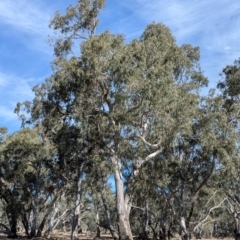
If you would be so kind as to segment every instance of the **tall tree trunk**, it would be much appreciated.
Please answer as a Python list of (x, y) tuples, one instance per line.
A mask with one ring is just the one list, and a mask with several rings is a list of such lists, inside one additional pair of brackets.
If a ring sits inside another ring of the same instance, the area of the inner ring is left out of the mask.
[(15, 209), (13, 204), (11, 203), (10, 207), (9, 205), (7, 211), (9, 223), (11, 232), (10, 237), (17, 237), (17, 220), (16, 209)]
[(32, 215), (31, 231), (31, 237), (34, 237), (36, 234), (37, 216), (38, 212), (37, 214), (38, 211), (37, 210), (38, 204), (38, 200), (35, 201), (34, 199), (34, 201)]
[(218, 226), (216, 221), (214, 221), (213, 230), (212, 236), (214, 237), (217, 236), (218, 232)]
[(236, 212), (234, 212), (235, 227), (235, 240), (239, 240), (240, 238), (240, 214)]
[[(63, 215), (59, 216), (55, 219), (55, 216), (59, 209), (59, 204), (57, 207), (56, 205), (54, 212), (51, 217), (49, 223), (48, 229), (46, 230), (45, 235), (46, 238), (50, 238), (50, 236), (53, 230), (58, 226), (60, 222), (64, 220), (66, 217), (70, 215), (71, 211), (70, 209), (65, 210), (62, 214)], [(65, 228), (65, 225), (63, 225), (64, 227), (62, 228)], [(64, 229), (64, 232), (66, 232), (65, 230), (67, 229)]]
[(34, 237), (36, 235), (37, 221), (38, 212), (39, 200), (40, 183), (41, 171), (41, 161), (39, 161), (37, 165), (37, 179), (36, 188), (36, 192), (33, 198), (32, 205), (33, 212), (31, 213), (33, 214), (32, 217), (31, 230), (31, 234), (30, 232), (31, 237)]
[(181, 225), (181, 229), (182, 235), (181, 233), (182, 240), (189, 240), (190, 238), (189, 232), (186, 226), (185, 218), (183, 217), (182, 216), (180, 221)]
[(96, 237), (99, 238), (100, 238), (101, 230), (100, 231), (99, 220), (99, 216), (98, 205), (96, 208), (96, 218), (95, 218), (97, 230)]
[(46, 222), (49, 216), (54, 210), (54, 205), (63, 194), (64, 196), (64, 190), (66, 185), (64, 185), (56, 194), (55, 192), (55, 196), (50, 205), (46, 211), (42, 220), (38, 228), (37, 237), (41, 237), (42, 236), (42, 232)]
[(54, 211), (53, 211), (51, 216), (49, 220), (48, 227), (48, 228), (45, 233), (45, 237), (48, 238), (50, 238), (50, 235), (53, 229), (54, 224), (55, 216), (57, 213), (59, 209), (59, 205), (57, 204), (53, 204), (55, 205), (54, 207)]
[(17, 237), (17, 220), (15, 216), (16, 215), (12, 216), (11, 223), (11, 237)]
[[(37, 215), (36, 217), (37, 212), (36, 209), (28, 209), (30, 210), (26, 210), (24, 214), (22, 216), (22, 221), (25, 231), (26, 235), (30, 238), (34, 237), (36, 234), (36, 221)], [(33, 205), (32, 206), (33, 208)]]
[(31, 232), (29, 223), (30, 223), (29, 219), (29, 215), (30, 213), (26, 211), (25, 211), (23, 215), (22, 216), (22, 223), (24, 227), (26, 235), (30, 238), (31, 236), (30, 237), (30, 232)]
[(44, 228), (46, 222), (49, 215), (53, 209), (53, 206), (50, 206), (47, 211), (44, 215), (44, 216), (38, 228), (38, 231), (36, 236), (39, 237), (43, 236), (42, 235), (42, 232)]
[(147, 232), (148, 230), (149, 218), (148, 203), (148, 199), (146, 199), (145, 206), (144, 222), (144, 231)]
[(123, 181), (121, 173), (120, 164), (119, 160), (116, 155), (111, 158), (114, 169), (114, 173), (116, 189), (116, 200), (118, 219), (119, 237), (121, 240), (125, 240), (128, 239), (132, 240), (133, 238), (130, 226), (129, 217), (130, 212), (130, 208), (127, 204), (127, 199), (125, 199), (124, 194), (124, 190)]
[(71, 240), (78, 240), (78, 224), (80, 212), (80, 207), (82, 192), (82, 177), (83, 163), (79, 157), (78, 161), (77, 172), (77, 186), (76, 197), (74, 213), (72, 220), (72, 225)]
[[(96, 231), (96, 239), (100, 238), (101, 232), (100, 226), (99, 215), (99, 200), (97, 194), (97, 192), (101, 192), (101, 190), (97, 191), (96, 190), (98, 190), (98, 187), (97, 188), (95, 191), (93, 188), (92, 184), (91, 183), (91, 188), (93, 201), (95, 210), (95, 215)], [(95, 194), (95, 198), (94, 196)]]
[(149, 218), (148, 203), (148, 199), (146, 199), (145, 204), (144, 212), (143, 217), (143, 233), (146, 239), (148, 239), (148, 232)]
[(118, 236), (115, 230), (114, 229), (111, 218), (109, 208), (105, 195), (105, 188), (103, 187), (102, 191), (100, 191), (101, 196), (102, 200), (106, 215), (107, 220), (108, 228), (109, 229), (111, 234), (114, 239), (117, 239), (118, 237)]

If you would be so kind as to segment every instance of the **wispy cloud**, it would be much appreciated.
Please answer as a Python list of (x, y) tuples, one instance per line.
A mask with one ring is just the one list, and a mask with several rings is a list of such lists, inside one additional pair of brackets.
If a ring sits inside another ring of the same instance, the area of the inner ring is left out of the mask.
[(8, 74), (0, 72), (0, 82), (4, 83), (0, 86), (0, 117), (1, 121), (6, 121), (17, 118), (16, 114), (14, 114), (14, 110), (17, 102), (22, 102), (28, 100), (32, 100), (34, 96), (34, 94), (32, 90), (33, 85), (37, 82), (43, 81), (43, 79), (37, 79), (18, 77), (11, 74)]
[(1, 22), (10, 26), (21, 32), (26, 32), (32, 34), (38, 35), (42, 35), (46, 36), (48, 32), (48, 25), (50, 16), (46, 8), (44, 12), (43, 6), (40, 6), (38, 1), (31, 1), (23, 0), (19, 1), (7, 0), (5, 1), (0, 1), (0, 18)]
[(48, 43), (47, 45), (46, 40), (51, 31), (48, 26), (50, 20), (53, 16), (53, 11), (51, 12), (47, 5), (43, 5), (43, 2), (37, 0), (33, 1), (25, 0), (18, 1), (12, 0), (5, 0), (0, 2), (0, 28), (2, 35), (10, 39), (11, 43), (15, 37), (18, 43), (24, 44), (27, 48), (41, 51), (41, 52), (49, 54)]
[(27, 78), (21, 77), (16, 76), (12, 74), (8, 74), (1, 72), (0, 73), (0, 81), (3, 82), (3, 83), (0, 89), (0, 98), (2, 99), (6, 99), (6, 95), (12, 99), (22, 100), (23, 98), (28, 99), (33, 97), (34, 95), (32, 91), (32, 88), (35, 83), (40, 81), (40, 79)]
[(132, 20), (139, 21), (139, 18), (146, 23), (154, 21), (158, 22), (162, 22), (171, 28), (178, 38), (188, 38), (198, 33), (203, 32), (210, 35), (212, 31), (218, 32), (219, 30), (224, 31), (224, 30), (229, 31), (239, 29), (240, 23), (240, 3), (237, 1), (232, 1), (224, 0), (220, 1), (216, 0), (208, 1), (210, 0), (187, 0), (183, 1), (173, 0), (165, 0), (159, 1), (155, 0), (151, 1), (145, 0), (133, 0), (133, 4), (129, 4), (126, 0), (121, 2), (125, 7), (132, 10), (138, 18)]
[(45, 77), (41, 77), (41, 75), (48, 75), (52, 52), (46, 42), (47, 37), (52, 31), (48, 27), (49, 21), (54, 15), (55, 10), (52, 4), (46, 1), (38, 0), (23, 0), (19, 1), (11, 0), (0, 1), (0, 29), (1, 33), (0, 50), (0, 57), (1, 61), (0, 68), (0, 125), (11, 126), (14, 130), (19, 127), (18, 117), (14, 112), (17, 102), (21, 102), (33, 99), (34, 95), (32, 88), (36, 83), (43, 82)]
[(1, 123), (0, 127), (1, 127), (5, 126), (2, 124), (11, 120), (17, 120), (17, 116), (14, 112), (14, 111), (10, 109), (5, 106), (0, 105), (0, 113)]
[[(5, 86), (6, 84), (6, 80), (4, 75), (0, 72), (0, 88), (1, 87)], [(1, 88), (0, 89), (1, 92)]]

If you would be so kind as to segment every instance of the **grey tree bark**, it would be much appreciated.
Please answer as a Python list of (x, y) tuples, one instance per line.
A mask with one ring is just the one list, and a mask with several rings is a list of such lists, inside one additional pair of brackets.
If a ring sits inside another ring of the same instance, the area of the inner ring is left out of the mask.
[(114, 173), (116, 189), (116, 202), (118, 219), (119, 237), (120, 239), (124, 240), (128, 239), (132, 240), (133, 238), (130, 225), (129, 218), (130, 211), (130, 207), (128, 204), (128, 198), (124, 196), (124, 189), (123, 182), (120, 165), (120, 161), (117, 156), (113, 156), (111, 159), (112, 163), (114, 167)]
[(108, 203), (105, 196), (105, 191), (104, 186), (101, 192), (100, 190), (100, 192), (102, 200), (106, 215), (109, 231), (110, 231), (113, 238), (116, 239), (118, 238), (118, 236), (115, 230), (114, 229), (111, 218), (109, 208)]
[(77, 181), (76, 198), (74, 212), (72, 220), (72, 227), (71, 236), (71, 240), (78, 240), (78, 226), (80, 211), (81, 211), (80, 207), (82, 195), (82, 181), (83, 167), (83, 163), (80, 158), (78, 158), (77, 175)]
[(40, 237), (42, 236), (42, 232), (46, 222), (49, 216), (54, 210), (54, 205), (64, 193), (65, 192), (63, 192), (65, 188), (63, 186), (56, 194), (55, 192), (55, 196), (50, 205), (46, 211), (38, 228), (37, 235), (35, 236)]

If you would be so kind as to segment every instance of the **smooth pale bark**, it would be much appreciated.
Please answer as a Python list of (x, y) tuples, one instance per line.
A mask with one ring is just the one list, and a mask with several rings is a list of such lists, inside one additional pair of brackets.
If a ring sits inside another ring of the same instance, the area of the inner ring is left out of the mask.
[(64, 192), (66, 185), (62, 186), (64, 187), (61, 187), (59, 191), (55, 193), (55, 197), (53, 199), (51, 203), (47, 209), (40, 224), (38, 228), (37, 237), (41, 237), (43, 229), (47, 220), (49, 216), (54, 210), (54, 204), (58, 201), (60, 197), (64, 195)]
[(59, 209), (59, 205), (58, 204), (54, 204), (54, 209), (52, 213), (50, 218), (49, 219), (48, 224), (48, 228), (45, 233), (46, 234), (44, 234), (46, 238), (50, 238), (50, 235), (53, 229), (54, 222), (55, 218), (55, 216), (57, 213)]
[[(212, 211), (221, 207), (223, 203), (228, 199), (225, 198), (223, 199), (219, 202), (220, 203), (210, 208), (206, 214), (203, 219), (199, 220), (198, 224), (193, 228), (193, 233), (194, 231), (200, 240), (200, 235), (204, 226), (205, 225), (209, 222), (208, 219), (209, 221), (209, 216), (211, 216)], [(216, 235), (217, 233), (217, 223), (215, 220), (214, 222), (212, 236), (218, 236)], [(211, 198), (213, 198), (215, 197), (216, 191), (210, 199), (209, 200), (210, 202)]]
[(66, 209), (61, 215), (56, 218), (55, 217), (59, 210), (60, 205), (58, 204), (56, 204), (54, 208), (54, 210), (49, 220), (48, 228), (45, 233), (45, 237), (48, 238), (50, 238), (50, 236), (53, 230), (58, 226), (60, 222), (64, 220), (66, 217), (70, 215), (71, 211), (70, 209)]
[(181, 222), (182, 233), (181, 236), (182, 234), (182, 239), (184, 240), (188, 240), (189, 238), (189, 232), (186, 226), (186, 222), (184, 217), (181, 217), (180, 223)]
[[(99, 205), (98, 198), (96, 193), (96, 191), (94, 195), (94, 191), (91, 183), (92, 196), (94, 205), (95, 212), (95, 216), (96, 230), (96, 238), (100, 238), (101, 232), (100, 226), (99, 213)], [(95, 194), (95, 198), (94, 196)]]
[(97, 229), (96, 237), (99, 238), (100, 238), (101, 232), (99, 224), (99, 214), (98, 207), (96, 207), (96, 214), (95, 218)]
[(74, 214), (72, 220), (72, 225), (71, 240), (78, 240), (78, 226), (80, 211), (81, 211), (80, 206), (82, 194), (82, 180), (83, 164), (81, 160), (79, 159), (78, 158), (77, 175), (77, 184), (76, 199), (75, 203)]
[(30, 235), (31, 233), (31, 237), (34, 237), (36, 234), (37, 221), (38, 209), (38, 199), (34, 199), (33, 207), (32, 216), (31, 232)]
[[(119, 236), (122, 240), (129, 239), (133, 239), (132, 233), (131, 230), (129, 218), (131, 207), (131, 201), (132, 201), (131, 197), (126, 194), (124, 194), (124, 189), (123, 178), (121, 172), (121, 164), (120, 160), (115, 153), (113, 149), (112, 152), (114, 153), (112, 157), (111, 156), (111, 160), (114, 170), (114, 174), (116, 190), (116, 202), (118, 218), (118, 222)], [(128, 184), (130, 185), (134, 183), (135, 179), (138, 175), (140, 169), (143, 164), (149, 161), (155, 157), (162, 152), (162, 150), (159, 146), (159, 144), (155, 147), (159, 147), (160, 148), (156, 150), (150, 154), (144, 159), (137, 159), (141, 161), (139, 161), (136, 166), (136, 168), (133, 172), (129, 180)]]
[[(53, 230), (58, 226), (60, 222), (64, 220), (66, 217), (70, 215), (71, 211), (72, 210), (66, 209), (68, 210), (65, 210), (63, 214), (55, 219), (54, 218), (54, 217), (56, 214), (58, 210), (56, 212), (52, 218), (51, 219), (48, 229), (47, 229), (45, 234), (46, 238), (50, 238), (50, 236)], [(59, 207), (60, 206), (56, 207), (59, 208)]]
[(113, 238), (116, 239), (118, 238), (118, 236), (115, 230), (114, 229), (111, 218), (109, 208), (105, 195), (105, 191), (104, 186), (101, 192), (100, 190), (100, 192), (102, 200), (106, 215), (107, 220), (108, 228)]
[(30, 237), (33, 237), (31, 235), (32, 227), (33, 213), (31, 210), (29, 214), (28, 215), (28, 219), (27, 217), (28, 225), (27, 223), (28, 228), (27, 229), (27, 233), (28, 237), (32, 238)]
[(130, 210), (130, 206), (128, 206), (128, 200), (124, 195), (124, 189), (123, 180), (120, 167), (120, 162), (116, 155), (111, 158), (112, 163), (114, 167), (114, 172), (116, 191), (116, 202), (118, 218), (119, 237), (123, 240), (130, 239), (132, 240), (133, 238), (130, 225), (129, 218)]

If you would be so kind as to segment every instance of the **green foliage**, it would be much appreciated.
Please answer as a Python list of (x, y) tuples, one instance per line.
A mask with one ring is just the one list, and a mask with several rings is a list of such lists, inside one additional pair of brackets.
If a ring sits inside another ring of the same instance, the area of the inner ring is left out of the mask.
[[(7, 135), (5, 128), (0, 128), (0, 147), (1, 159), (0, 178), (2, 182), (0, 189), (0, 196), (5, 199), (11, 195), (14, 200), (13, 205), (18, 204), (20, 213), (26, 213), (26, 206), (30, 207), (34, 197), (38, 193), (40, 209), (46, 209), (43, 202), (55, 197), (65, 189), (67, 195), (61, 211), (69, 205), (73, 206), (72, 198), (79, 182), (79, 176), (76, 172), (76, 168), (82, 167), (82, 209), (87, 208), (91, 210), (82, 212), (82, 221), (93, 229), (96, 225), (94, 218), (97, 211), (100, 215), (100, 224), (106, 223), (106, 214), (99, 200), (102, 198), (101, 191), (105, 191), (107, 201), (110, 205), (111, 219), (117, 220), (111, 191), (107, 185), (107, 178), (118, 171), (124, 185), (125, 197), (129, 196), (129, 203), (132, 207), (131, 223), (136, 233), (146, 222), (143, 216), (149, 215), (152, 222), (151, 229), (160, 230), (164, 222), (170, 227), (178, 225), (185, 231), (180, 219), (186, 219), (186, 230), (194, 229), (192, 222), (200, 222), (205, 218), (210, 221), (220, 219), (218, 211), (207, 211), (219, 204), (226, 195), (234, 197), (238, 180), (236, 176), (239, 168), (239, 138), (238, 134), (239, 106), (239, 60), (232, 66), (227, 66), (223, 71), (224, 80), (218, 84), (222, 91), (222, 96), (211, 92), (205, 98), (200, 95), (200, 90), (209, 83), (200, 69), (200, 48), (185, 44), (179, 47), (169, 28), (160, 23), (151, 23), (145, 29), (140, 38), (127, 42), (122, 35), (113, 34), (107, 31), (95, 35), (99, 20), (99, 12), (104, 8), (105, 0), (79, 0), (76, 5), (69, 7), (64, 15), (57, 13), (50, 24), (58, 35), (51, 39), (56, 57), (52, 64), (53, 73), (45, 82), (34, 87), (35, 99), (31, 102), (25, 102), (17, 105), (16, 112), (20, 115), (23, 125), (32, 124), (33, 129), (26, 128), (12, 135)], [(76, 54), (74, 44), (79, 44), (80, 54)], [(199, 229), (205, 227), (204, 222), (197, 225)], [(116, 165), (113, 161), (113, 155), (118, 160)], [(226, 192), (226, 186), (232, 190)]]

